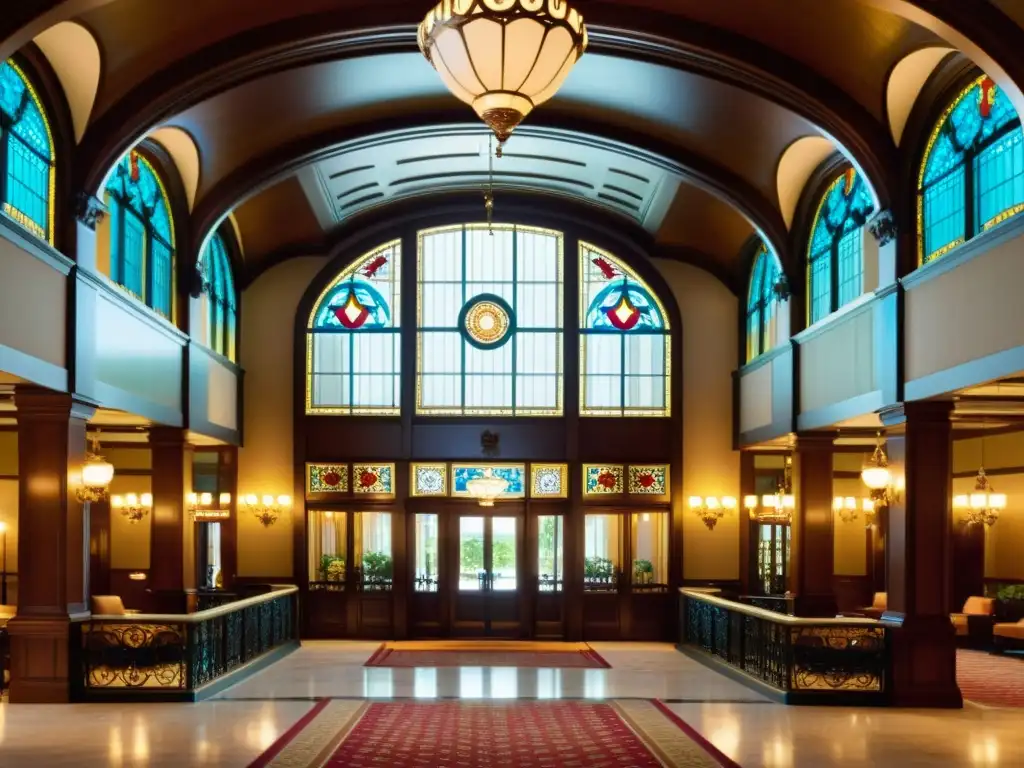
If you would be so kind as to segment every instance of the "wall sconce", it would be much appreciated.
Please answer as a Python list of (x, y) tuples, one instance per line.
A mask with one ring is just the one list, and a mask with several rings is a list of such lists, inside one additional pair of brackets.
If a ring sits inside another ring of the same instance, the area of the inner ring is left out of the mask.
[(900, 500), (905, 481), (902, 477), (894, 479), (888, 465), (888, 459), (885, 452), (882, 434), (878, 432), (876, 447), (871, 458), (861, 471), (861, 479), (870, 491), (870, 496), (877, 506), (889, 507)]
[(962, 521), (966, 526), (981, 525), (993, 526), (998, 520), (1000, 511), (1007, 508), (1007, 494), (996, 493), (988, 480), (983, 467), (978, 472), (973, 493), (955, 496), (953, 500), (953, 508), (962, 513)]
[(793, 494), (783, 492), (781, 488), (776, 494), (766, 494), (760, 498), (755, 495), (748, 495), (744, 497), (744, 507), (748, 512), (751, 520), (763, 523), (786, 523), (791, 522), (795, 504), (795, 498)]
[(231, 493), (223, 493), (219, 494), (218, 504), (214, 506), (212, 493), (193, 493), (188, 494), (188, 508), (191, 516), (196, 522), (209, 521), (216, 521), (228, 519), (230, 515)]
[(291, 497), (283, 494), (275, 499), (272, 495), (265, 495), (260, 498), (253, 494), (245, 496), (243, 503), (247, 511), (251, 512), (265, 528), (274, 524), (282, 512), (291, 507)]
[(141, 521), (150, 511), (152, 507), (152, 495), (149, 493), (144, 493), (139, 496), (135, 494), (128, 494), (123, 497), (118, 495), (111, 498), (111, 506), (113, 510), (118, 512), (128, 519), (129, 522), (133, 524)]
[(136, 571), (138, 572), (133, 572), (128, 575), (129, 580), (136, 581), (145, 581), (147, 578), (147, 573), (140, 571)]
[(735, 510), (737, 506), (736, 498), (730, 497), (724, 497), (720, 499), (716, 497), (703, 498), (698, 496), (691, 496), (689, 500), (689, 507), (701, 520), (709, 530), (713, 530), (719, 520), (723, 518), (727, 511)]
[(849, 523), (855, 521), (858, 517), (861, 510), (865, 512), (869, 527), (874, 513), (874, 501), (870, 499), (858, 499), (854, 497), (842, 497), (838, 496), (833, 498), (833, 509), (843, 523)]
[(100, 502), (109, 498), (109, 487), (114, 476), (114, 467), (99, 454), (99, 440), (92, 437), (81, 472), (81, 483), (76, 492), (77, 499), (82, 503)]

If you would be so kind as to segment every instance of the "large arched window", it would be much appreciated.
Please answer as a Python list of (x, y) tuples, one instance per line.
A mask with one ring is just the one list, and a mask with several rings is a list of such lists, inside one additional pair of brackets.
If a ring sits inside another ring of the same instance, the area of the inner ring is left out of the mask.
[(12, 60), (0, 63), (0, 198), (4, 213), (38, 237), (52, 244), (54, 237), (54, 192), (55, 158), (53, 138), (48, 120), (37, 93), (21, 69)]
[(207, 343), (210, 349), (233, 361), (236, 353), (236, 296), (230, 258), (224, 236), (218, 232), (211, 237), (203, 251), (200, 262), (200, 270), (202, 275), (205, 313), (207, 329)]
[(919, 176), (918, 207), (919, 239), (919, 263), (932, 261), (977, 234), (1024, 210), (1024, 146), (1020, 121), (1009, 99), (991, 79), (983, 75), (960, 93), (946, 109), (929, 138)]
[(175, 244), (172, 215), (164, 183), (150, 161), (139, 152), (132, 150), (122, 158), (109, 175), (104, 199), (109, 211), (110, 278), (165, 317), (173, 320), (174, 300), (173, 280), (175, 259)]
[(781, 277), (781, 270), (776, 256), (762, 243), (756, 253), (751, 274), (747, 305), (747, 362), (772, 349), (776, 341), (776, 324), (779, 299), (775, 289)]
[(861, 176), (850, 167), (830, 184), (821, 199), (812, 225), (808, 254), (807, 278), (808, 286), (808, 325), (817, 322), (863, 294), (863, 228), (874, 207), (871, 195)]
[(612, 255), (589, 244), (580, 242), (580, 326), (581, 416), (670, 416), (670, 328), (665, 309), (653, 291), (629, 267)]
[(401, 310), (401, 242), (396, 240), (363, 255), (342, 272), (324, 291), (315, 304), (307, 326), (307, 367), (306, 412), (314, 414), (367, 415), (396, 415), (400, 412)]
[(556, 416), (563, 414), (563, 268), (563, 249), (561, 233), (524, 226), (506, 225), (458, 225), (419, 232), (417, 367), (417, 414), (436, 415)]

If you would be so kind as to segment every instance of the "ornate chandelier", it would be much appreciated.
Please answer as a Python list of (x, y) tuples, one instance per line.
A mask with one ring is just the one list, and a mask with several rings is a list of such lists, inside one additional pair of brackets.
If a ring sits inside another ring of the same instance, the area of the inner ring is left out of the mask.
[(861, 471), (861, 479), (870, 490), (871, 499), (881, 505), (887, 506), (894, 500), (895, 494), (891, 489), (892, 485), (892, 474), (888, 467), (888, 459), (883, 446), (883, 439), (880, 431), (877, 435), (876, 447), (871, 458)]
[(467, 483), (466, 487), (470, 495), (477, 500), (481, 507), (494, 507), (494, 502), (507, 488), (508, 482), (500, 477), (495, 476), (490, 468), (485, 468), (482, 477), (470, 479)]
[(953, 500), (953, 508), (963, 513), (962, 518), (967, 526), (983, 524), (992, 527), (998, 520), (1000, 511), (1007, 507), (1007, 498), (1006, 494), (996, 493), (988, 480), (983, 467), (978, 470), (973, 494), (965, 495), (956, 495)]
[(457, 98), (471, 106), (498, 138), (498, 156), (513, 131), (532, 110), (554, 96), (587, 47), (588, 36), (582, 15), (565, 0), (443, 0), (427, 13), (418, 30), (418, 43), (423, 54), (440, 75), (446, 86)]
[(77, 499), (83, 503), (104, 501), (109, 497), (109, 487), (114, 476), (114, 466), (99, 454), (99, 440), (93, 436), (90, 441), (90, 447), (87, 451), (81, 474), (81, 485), (77, 490)]
[(753, 495), (744, 496), (744, 507), (748, 511), (750, 519), (762, 523), (791, 523), (795, 505), (795, 498), (792, 492), (791, 472), (792, 468), (792, 458), (787, 456), (785, 461), (783, 478), (774, 494), (766, 494), (760, 497)]

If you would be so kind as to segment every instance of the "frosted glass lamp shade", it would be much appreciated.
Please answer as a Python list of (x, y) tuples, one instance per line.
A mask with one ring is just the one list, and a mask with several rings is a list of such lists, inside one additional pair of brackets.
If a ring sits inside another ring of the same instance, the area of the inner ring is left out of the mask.
[(587, 47), (587, 34), (582, 15), (565, 0), (443, 0), (426, 15), (417, 32), (420, 50), (437, 71), (447, 88), (459, 99), (473, 108), (477, 114), (494, 132), (500, 143), (506, 141), (513, 131), (532, 110), (552, 97), (558, 90)]
[(861, 473), (861, 477), (866, 486), (872, 490), (880, 490), (889, 486), (891, 481), (891, 473), (887, 467), (875, 466), (870, 466), (863, 469)]
[(107, 488), (110, 484), (114, 475), (114, 466), (100, 457), (96, 456), (90, 456), (84, 464), (82, 470), (82, 480), (84, 485), (91, 488)]

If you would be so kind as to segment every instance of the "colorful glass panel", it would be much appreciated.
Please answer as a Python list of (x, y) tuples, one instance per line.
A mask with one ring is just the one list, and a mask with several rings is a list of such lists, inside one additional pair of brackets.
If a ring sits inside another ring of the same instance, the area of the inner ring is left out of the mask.
[(563, 294), (563, 257), (562, 234), (549, 230), (496, 223), (491, 231), (486, 225), (463, 225), (426, 230), (419, 233), (417, 292), (417, 413), (428, 415), (559, 416), (563, 411)]
[(207, 341), (209, 348), (233, 361), (235, 357), (236, 315), (237, 311), (234, 284), (230, 259), (223, 235), (216, 233), (209, 239), (201, 257), (200, 268), (203, 280), (208, 337)]
[(667, 477), (668, 473), (668, 467), (663, 465), (653, 465), (649, 466), (629, 466), (629, 473), (628, 488), (630, 494), (649, 495), (666, 495), (668, 491)]
[(777, 257), (762, 242), (755, 257), (748, 294), (747, 311), (747, 361), (750, 361), (773, 348), (776, 334), (775, 327), (779, 302), (775, 289), (781, 277), (781, 270)]
[(829, 185), (819, 204), (812, 227), (808, 253), (808, 293), (811, 298), (808, 314), (809, 324), (817, 322), (861, 295), (863, 291), (863, 247), (861, 231), (874, 209), (874, 203), (869, 188), (855, 169), (849, 168)]
[(588, 465), (583, 466), (584, 488), (584, 496), (620, 494), (624, 493), (624, 468), (620, 465)]
[(355, 494), (387, 495), (394, 495), (394, 475), (395, 469), (394, 464), (355, 464), (352, 469), (352, 489)]
[(132, 150), (119, 161), (108, 177), (105, 194), (110, 220), (110, 277), (164, 317), (173, 319), (173, 276), (175, 272), (175, 241), (172, 215), (165, 187), (153, 165), (140, 153)]
[(412, 496), (446, 496), (448, 491), (447, 476), (447, 465), (443, 463), (435, 464), (411, 464), (412, 486)]
[(485, 477), (485, 470), (490, 469), (494, 476), (504, 479), (507, 483), (506, 489), (502, 494), (501, 498), (522, 498), (525, 494), (525, 482), (526, 470), (524, 465), (518, 464), (474, 464), (470, 465), (460, 464), (452, 464), (452, 496), (465, 497), (469, 496), (468, 483), (472, 479)]
[(3, 212), (37, 237), (52, 244), (54, 232), (53, 203), (54, 193), (55, 155), (52, 134), (45, 112), (36, 92), (23, 71), (12, 61), (0, 62), (0, 111), (4, 115), (3, 126), (0, 130), (0, 150), (5, 156), (6, 175), (2, 205)]
[(671, 342), (669, 322), (664, 307), (654, 293), (629, 266), (611, 254), (580, 241), (580, 324), (581, 416), (639, 416), (662, 417), (670, 415), (670, 358)]
[(401, 241), (395, 240), (363, 255), (339, 274), (318, 299), (309, 318), (307, 334), (307, 379), (306, 412), (312, 414), (371, 415), (398, 415), (400, 408), (401, 362)]
[(349, 473), (347, 464), (323, 464), (309, 463), (306, 468), (307, 484), (307, 494), (344, 493), (349, 492)]
[[(1009, 98), (989, 77), (982, 75), (957, 95), (932, 130), (920, 171), (918, 208), (919, 262), (925, 263), (938, 258), (976, 234), (1024, 210), (1024, 140), (1018, 116)], [(973, 199), (967, 198), (973, 189)]]
[(537, 498), (566, 498), (568, 493), (568, 469), (566, 464), (531, 464), (531, 496)]

